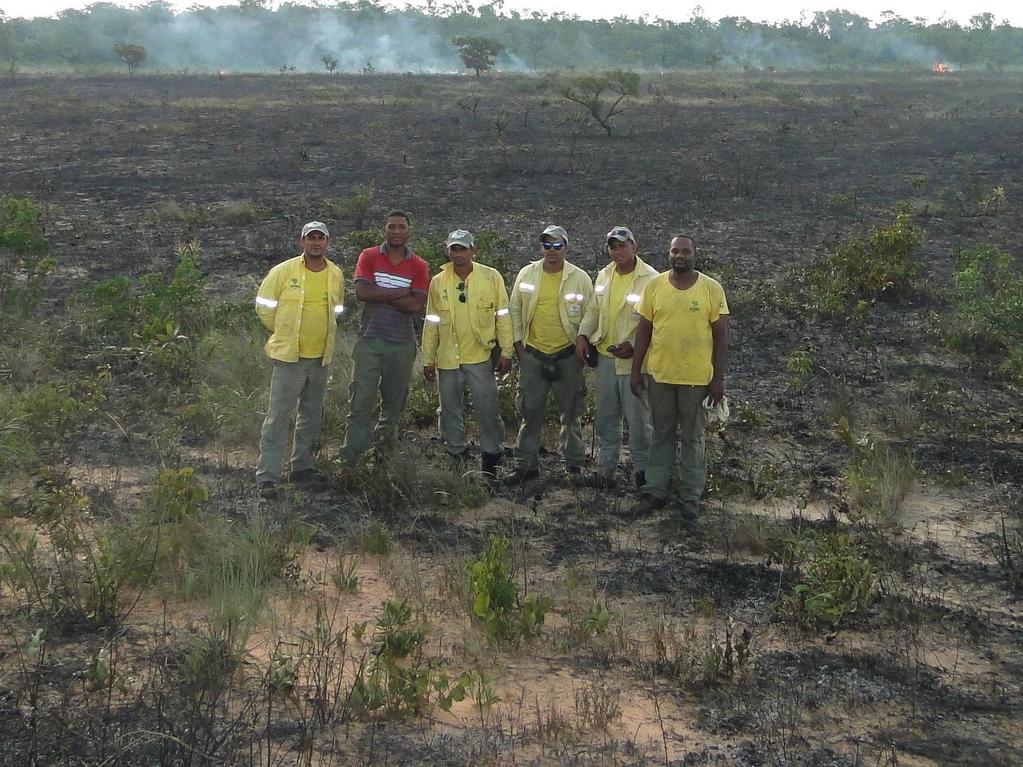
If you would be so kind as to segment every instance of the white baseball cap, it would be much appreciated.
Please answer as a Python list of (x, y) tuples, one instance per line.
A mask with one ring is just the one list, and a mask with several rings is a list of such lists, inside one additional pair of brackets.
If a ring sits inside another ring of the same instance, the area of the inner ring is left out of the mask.
[(550, 225), (541, 233), (541, 239), (545, 236), (559, 239), (568, 245), (568, 238), (566, 230), (563, 227), (555, 225)]
[(621, 226), (617, 226), (607, 233), (606, 238), (607, 241), (613, 240), (626, 241), (630, 241), (634, 244), (636, 244), (635, 238), (632, 232), (628, 227)]
[(454, 244), (462, 245), (463, 247), (471, 249), (474, 245), (474, 240), (472, 235), (469, 231), (462, 229), (457, 229), (449, 234), (445, 243), (445, 247), (449, 247)]
[(303, 226), (301, 236), (304, 237), (311, 232), (317, 231), (323, 233), (325, 237), (330, 237), (329, 232), (325, 224), (319, 221), (310, 221)]

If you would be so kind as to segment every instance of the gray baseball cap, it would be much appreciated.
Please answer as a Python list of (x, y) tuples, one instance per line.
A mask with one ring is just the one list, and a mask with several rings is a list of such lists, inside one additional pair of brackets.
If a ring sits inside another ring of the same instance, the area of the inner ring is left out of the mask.
[(635, 238), (632, 232), (628, 227), (621, 226), (617, 226), (607, 233), (606, 237), (606, 241), (617, 240), (624, 242), (630, 240), (633, 244), (637, 244)]
[(319, 221), (310, 221), (303, 226), (301, 236), (304, 237), (311, 232), (317, 231), (322, 233), (329, 238), (329, 231), (325, 224)]
[(474, 240), (472, 235), (469, 231), (462, 229), (457, 229), (449, 234), (445, 242), (445, 247), (449, 247), (454, 244), (457, 244), (470, 249), (474, 246)]
[(562, 240), (565, 244), (568, 244), (568, 238), (566, 230), (563, 227), (555, 225), (550, 225), (541, 233), (541, 239), (546, 236)]

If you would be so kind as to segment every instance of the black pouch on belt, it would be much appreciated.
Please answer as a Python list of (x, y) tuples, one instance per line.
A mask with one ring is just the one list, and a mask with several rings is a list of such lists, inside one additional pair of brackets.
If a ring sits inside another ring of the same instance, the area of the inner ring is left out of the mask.
[(559, 360), (566, 358), (574, 354), (574, 346), (569, 346), (552, 355), (546, 354), (532, 347), (527, 346), (527, 352), (536, 357), (541, 364), (541, 374), (547, 380), (552, 382), (560, 379), (560, 372), (557, 364)]

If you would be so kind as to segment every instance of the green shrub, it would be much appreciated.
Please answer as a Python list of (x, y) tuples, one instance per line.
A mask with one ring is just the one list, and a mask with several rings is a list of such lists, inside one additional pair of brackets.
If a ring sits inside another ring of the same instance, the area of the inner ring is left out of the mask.
[(61, 381), (39, 383), (19, 392), (12, 388), (0, 387), (0, 476), (17, 468), (31, 470), (40, 464), (60, 461), (73, 445), (73, 437), (97, 414), (96, 406), (104, 400), (103, 378), (82, 377), (75, 386)]
[[(56, 271), (56, 262), (51, 258), (28, 254), (19, 258), (0, 258), (0, 326), (9, 340), (22, 321), (34, 316), (41, 299), (46, 293), (48, 278)], [(15, 262), (20, 260), (20, 265)]]
[[(357, 227), (365, 227), (370, 221), (375, 198), (375, 191), (372, 186), (363, 186), (358, 188), (350, 195), (346, 197), (339, 197), (330, 205), (338, 215), (348, 220)], [(379, 244), (380, 234), (374, 231), (374, 236), (378, 241), (374, 244)]]
[(393, 539), (390, 529), (382, 521), (375, 521), (359, 536), (359, 550), (363, 553), (384, 557), (389, 556), (393, 548)]
[(788, 359), (787, 366), (788, 378), (785, 385), (786, 391), (792, 394), (803, 394), (814, 373), (813, 357), (810, 350), (793, 350)]
[(147, 495), (144, 504), (144, 509), (154, 523), (178, 523), (187, 519), (197, 518), (208, 498), (208, 491), (195, 475), (193, 467), (184, 467), (179, 469), (165, 469), (161, 471), (154, 486)]
[(344, 250), (352, 253), (353, 257), (357, 256), (362, 250), (380, 245), (384, 240), (383, 236), (380, 230), (376, 229), (363, 229), (365, 230), (351, 231), (341, 237), (341, 242)]
[(480, 263), (496, 269), (505, 279), (506, 283), (512, 282), (517, 272), (513, 265), (512, 258), (512, 246), (508, 241), (492, 230), (482, 230), (474, 237), (477, 254), (475, 259)]
[(412, 620), (412, 611), (405, 601), (388, 600), (383, 603), (383, 611), (376, 623), (373, 655), (356, 676), (351, 695), (351, 705), (358, 712), (372, 712), (382, 709), (392, 715), (419, 714), (427, 707), (433, 679), (433, 674), (422, 653), (427, 634), (426, 626)]
[(811, 294), (811, 304), (819, 311), (826, 314), (840, 313), (856, 302), (895, 301), (910, 292), (919, 267), (914, 257), (923, 237), (923, 232), (912, 224), (907, 213), (898, 213), (894, 223), (888, 226), (875, 228), (865, 237), (852, 239), (839, 246), (833, 254), (811, 267), (808, 275)]
[(2, 196), (0, 200), (0, 248), (7, 248), (19, 254), (45, 252), (49, 246), (43, 234), (38, 207), (31, 199), (12, 196)]
[(993, 246), (982, 246), (961, 252), (954, 275), (953, 301), (954, 313), (944, 324), (947, 343), (952, 348), (966, 352), (979, 362), (987, 362), (1015, 380), (1023, 381), (1023, 275), (1016, 259), (1011, 255)]
[(22, 608), (29, 614), (38, 609), (49, 624), (63, 631), (108, 629), (120, 625), (134, 601), (125, 597), (132, 583), (145, 583), (151, 549), (144, 541), (135, 540), (131, 548), (120, 544), (126, 537), (123, 528), (112, 526), (96, 530), (90, 515), (90, 500), (66, 475), (52, 472), (38, 478), (29, 503), (33, 518), (42, 526), (44, 534), (39, 536), (19, 529), (9, 522), (0, 523), (0, 584), (5, 583), (23, 596)]
[(103, 337), (127, 343), (152, 341), (164, 343), (182, 333), (195, 335), (208, 327), (213, 318), (203, 294), (206, 281), (199, 268), (199, 260), (202, 252), (198, 242), (179, 245), (175, 250), (178, 260), (173, 276), (169, 278), (162, 274), (150, 274), (142, 278), (138, 286), (133, 286), (127, 278), (120, 276), (98, 283), (91, 289), (88, 301), (90, 305), (88, 325)]
[(465, 564), (468, 580), (468, 596), (471, 601), (470, 610), (473, 617), (480, 622), (489, 639), (496, 641), (519, 638), (530, 638), (538, 635), (552, 602), (548, 597), (541, 595), (520, 600), (517, 585), (509, 573), (504, 560), (508, 542), (504, 537), (491, 536), (488, 548), (476, 559), (467, 559)]
[(231, 226), (239, 226), (251, 224), (260, 221), (264, 214), (262, 210), (256, 205), (248, 201), (234, 200), (222, 203), (216, 212), (222, 222)]
[(401, 418), (403, 426), (419, 429), (429, 426), (437, 422), (437, 410), (439, 403), (436, 386), (425, 384), (420, 376), (416, 376), (410, 386), (405, 410), (402, 414)]
[(796, 582), (780, 602), (780, 614), (809, 628), (836, 628), (847, 616), (864, 610), (875, 600), (879, 582), (877, 570), (872, 562), (861, 551), (852, 537), (844, 533), (823, 533), (807, 532), (791, 541), (791, 553), (798, 575)]
[(425, 260), (429, 268), (429, 274), (434, 275), (449, 261), (444, 243), (443, 235), (420, 235), (415, 239), (414, 248), (417, 255)]

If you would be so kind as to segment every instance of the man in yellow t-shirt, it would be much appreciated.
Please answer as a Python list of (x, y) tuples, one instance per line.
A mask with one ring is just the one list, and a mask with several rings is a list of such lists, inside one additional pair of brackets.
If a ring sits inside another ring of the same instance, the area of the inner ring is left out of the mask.
[(592, 282), (586, 272), (567, 261), (568, 237), (564, 228), (551, 225), (540, 236), (540, 259), (525, 266), (517, 275), (509, 302), (515, 350), (519, 365), (519, 377), (516, 403), (522, 421), (516, 445), (516, 468), (505, 480), (505, 484), (518, 484), (539, 475), (539, 453), (544, 415), (549, 394), (553, 392), (560, 418), (560, 445), (567, 475), (578, 477), (585, 458), (579, 419), (584, 406), (585, 388), (582, 365), (575, 355), (575, 341), (579, 326), (593, 293)]
[(315, 483), (324, 481), (322, 475), (313, 468), (312, 451), (320, 431), (330, 361), (333, 354), (337, 319), (343, 310), (343, 275), (340, 268), (328, 259), (329, 233), (324, 223), (313, 221), (304, 225), (299, 243), (303, 253), (276, 265), (262, 281), (255, 301), (257, 314), (271, 335), (264, 349), (273, 362), (268, 411), (261, 430), (259, 463), (257, 478), (262, 498), (276, 498), (283, 453), (292, 416), (297, 411), (291, 466), (292, 482)]
[(423, 373), (429, 383), (437, 382), (440, 402), (439, 427), (448, 452), (461, 468), (469, 454), (464, 417), (464, 391), (468, 387), (478, 424), (482, 471), (487, 479), (496, 479), (496, 469), (503, 455), (504, 425), (500, 416), (495, 372), (504, 375), (511, 369), (512, 330), (507, 291), (503, 277), (496, 269), (473, 262), (476, 251), (472, 234), (463, 228), (450, 233), (445, 243), (449, 261), (430, 282), (422, 341)]
[[(695, 247), (691, 237), (679, 236), (672, 239), (668, 256), (670, 269), (647, 284), (637, 307), (640, 316), (631, 371), (630, 388), (636, 397), (647, 397), (653, 425), (653, 434), (647, 462), (645, 491), (631, 511), (638, 516), (665, 507), (678, 434), (680, 460), (677, 493), (680, 506), (679, 521), (690, 527), (698, 520), (699, 504), (706, 481), (706, 462), (704, 432), (706, 421), (705, 399), (711, 407), (723, 400), (727, 355), (727, 316), (729, 312), (723, 288), (717, 281), (695, 270)], [(645, 361), (648, 374), (642, 375)]]

